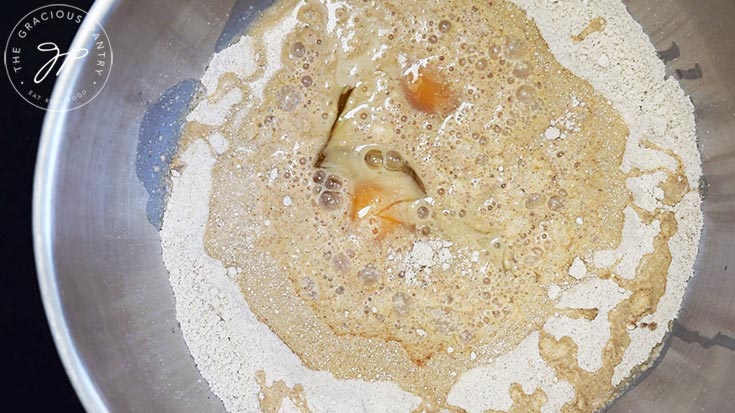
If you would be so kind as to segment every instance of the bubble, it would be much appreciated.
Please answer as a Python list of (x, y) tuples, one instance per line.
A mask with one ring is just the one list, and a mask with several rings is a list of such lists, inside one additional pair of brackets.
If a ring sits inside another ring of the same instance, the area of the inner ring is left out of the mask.
[(425, 226), (421, 227), (420, 231), (422, 235), (427, 236), (431, 234), (431, 228), (428, 226)]
[(523, 79), (527, 78), (531, 73), (531, 69), (530, 65), (529, 65), (524, 62), (519, 62), (521, 63), (516, 64), (513, 70), (513, 75), (518, 78)]
[(318, 171), (316, 171), (313, 176), (312, 179), (314, 183), (320, 184), (324, 181), (326, 177), (326, 173), (324, 171), (320, 170)]
[(553, 211), (557, 211), (563, 208), (564, 207), (564, 203), (563, 198), (557, 195), (553, 195), (555, 196), (550, 197), (547, 204), (549, 209)]
[(525, 42), (521, 39), (517, 38), (513, 36), (506, 36), (505, 43), (505, 48), (507, 56), (511, 58), (516, 59), (522, 57), (526, 52), (526, 47)]
[(335, 191), (341, 189), (342, 185), (342, 182), (340, 178), (334, 175), (329, 175), (324, 183), (325, 189)]
[(383, 163), (383, 156), (381, 150), (373, 149), (368, 151), (365, 155), (364, 160), (365, 162), (370, 168), (377, 169), (381, 167)]
[(341, 205), (342, 201), (342, 197), (340, 193), (329, 191), (324, 191), (319, 197), (319, 205), (327, 210), (334, 210), (338, 209)]
[(462, 209), (458, 212), (458, 216), (461, 218), (466, 216), (466, 210)]
[(481, 71), (486, 69), (488, 65), (488, 63), (487, 59), (483, 58), (480, 58), (475, 65), (476, 69)]
[(426, 206), (420, 206), (417, 210), (417, 214), (418, 218), (423, 219), (425, 219), (429, 217), (430, 213), (430, 209)]
[(491, 59), (498, 59), (500, 58), (502, 54), (502, 50), (500, 46), (496, 45), (492, 45), (489, 50), (489, 55)]
[(378, 281), (380, 277), (380, 272), (372, 265), (368, 265), (361, 269), (358, 273), (358, 277), (363, 283), (368, 284), (372, 284)]
[(439, 22), (438, 27), (439, 31), (443, 33), (446, 33), (450, 31), (452, 26), (451, 22), (450, 22), (447, 20), (443, 20)]
[(301, 78), (301, 83), (303, 86), (308, 88), (309, 87), (313, 84), (313, 80), (311, 76), (306, 75)]
[(430, 35), (428, 39), (430, 43), (434, 44), (437, 43), (438, 39), (436, 35)]
[(385, 165), (386, 169), (394, 171), (400, 169), (402, 165), (402, 156), (397, 151), (391, 150), (386, 153), (385, 158)]
[(543, 205), (546, 200), (544, 195), (540, 193), (531, 193), (526, 199), (525, 203), (525, 207), (529, 209), (535, 209)]
[(408, 298), (402, 293), (397, 293), (393, 295), (392, 300), (394, 307), (394, 311), (399, 315), (406, 315), (409, 311), (409, 307)]
[(319, 292), (318, 288), (313, 280), (309, 277), (304, 277), (306, 278), (301, 279), (301, 286), (306, 293), (308, 297), (314, 300), (318, 298)]
[(297, 42), (292, 45), (291, 50), (291, 56), (293, 57), (297, 57), (299, 58), (304, 56), (306, 51), (305, 47), (301, 42)]
[(344, 286), (339, 286), (335, 289), (335, 293), (338, 295), (342, 295), (343, 294), (345, 290)]
[(520, 101), (527, 104), (531, 103), (535, 99), (536, 93), (536, 89), (531, 86), (527, 85), (521, 85), (516, 91), (516, 98)]
[(563, 197), (567, 196), (568, 195), (567, 191), (563, 188), (562, 188), (558, 190), (558, 194)]
[(499, 238), (495, 238), (490, 241), (490, 247), (494, 249), (500, 249), (502, 245), (501, 239)]
[(540, 258), (539, 256), (534, 254), (530, 254), (525, 257), (524, 262), (529, 265), (533, 265), (537, 263), (538, 262)]
[(474, 337), (474, 333), (468, 330), (465, 330), (460, 333), (460, 339), (466, 343), (467, 343), (471, 342)]
[(340, 253), (335, 255), (332, 259), (332, 264), (337, 271), (344, 273), (348, 272), (350, 267), (350, 260), (347, 255), (343, 253)]
[(291, 111), (299, 104), (301, 100), (301, 96), (298, 91), (291, 86), (283, 86), (278, 92), (276, 97), (278, 104), (279, 108), (285, 111)]

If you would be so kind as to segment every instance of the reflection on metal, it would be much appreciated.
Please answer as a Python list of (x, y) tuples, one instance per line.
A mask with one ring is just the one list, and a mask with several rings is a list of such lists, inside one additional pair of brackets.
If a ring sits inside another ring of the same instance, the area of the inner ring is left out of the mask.
[(735, 338), (722, 334), (722, 332), (718, 332), (713, 338), (702, 336), (700, 332), (694, 330), (690, 330), (675, 322), (673, 326), (672, 335), (679, 338), (687, 343), (695, 343), (706, 349), (715, 346), (721, 347), (731, 351), (735, 351)]
[(694, 67), (690, 69), (682, 70), (684, 69), (678, 69), (674, 72), (677, 79), (694, 80), (703, 78), (702, 70), (698, 62)]

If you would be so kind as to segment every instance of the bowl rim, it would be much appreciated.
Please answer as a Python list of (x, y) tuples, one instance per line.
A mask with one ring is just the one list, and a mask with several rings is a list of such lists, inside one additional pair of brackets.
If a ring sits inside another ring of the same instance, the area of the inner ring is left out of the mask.
[[(65, 318), (54, 262), (54, 242), (53, 238), (54, 220), (52, 207), (55, 196), (55, 186), (58, 155), (64, 135), (64, 130), (67, 116), (66, 112), (49, 110), (45, 115), (41, 131), (34, 175), (32, 207), (32, 232), (36, 270), (43, 306), (57, 351), (72, 385), (85, 410), (93, 413), (109, 411), (98, 387), (90, 375), (85, 363), (77, 350), (75, 342)], [(85, 38), (79, 34), (92, 29), (97, 23), (105, 21), (116, 0), (97, 0), (86, 14), (71, 44), (71, 49), (85, 46)], [(54, 98), (70, 93), (81, 72), (78, 65), (72, 65), (69, 70), (62, 72), (55, 84), (52, 94)]]

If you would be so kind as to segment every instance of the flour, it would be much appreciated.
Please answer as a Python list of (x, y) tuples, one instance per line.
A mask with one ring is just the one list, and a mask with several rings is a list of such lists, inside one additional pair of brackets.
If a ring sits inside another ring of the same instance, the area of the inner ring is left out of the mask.
[(412, 249), (409, 253), (402, 257), (399, 266), (399, 271), (403, 271), (405, 275), (405, 282), (409, 284), (415, 284), (420, 283), (431, 284), (431, 278), (430, 277), (433, 267), (437, 266), (446, 271), (450, 268), (453, 259), (453, 255), (450, 249), (453, 243), (440, 239), (434, 239), (430, 240), (419, 240), (414, 242)]
[[(611, 384), (617, 386), (650, 358), (651, 351), (660, 344), (679, 310), (687, 281), (691, 276), (702, 224), (699, 195), (692, 190), (674, 207), (663, 206), (664, 191), (660, 187), (668, 172), (676, 172), (680, 162), (690, 188), (696, 188), (702, 171), (696, 146), (692, 104), (673, 78), (665, 79), (665, 70), (647, 36), (618, 0), (548, 2), (544, 0), (515, 0), (535, 21), (557, 60), (576, 75), (590, 82), (620, 113), (631, 131), (620, 168), (625, 174), (638, 169), (641, 174), (626, 181), (635, 206), (645, 211), (663, 210), (674, 211), (679, 229), (669, 242), (672, 253), (665, 290), (653, 313), (642, 318), (641, 322), (660, 326), (654, 329), (629, 326), (627, 333), (631, 342), (614, 371)], [(289, 386), (301, 384), (310, 409), (315, 412), (409, 412), (417, 408), (422, 400), (391, 382), (336, 379), (330, 372), (309, 370), (281, 339), (255, 317), (235, 282), (239, 274), (250, 269), (225, 266), (206, 254), (203, 241), (209, 215), (212, 170), (217, 157), (230, 150), (253, 151), (249, 148), (233, 148), (223, 135), (214, 134), (193, 142), (179, 157), (184, 169), (172, 172), (172, 188), (161, 231), (163, 257), (176, 298), (177, 319), (199, 370), (229, 412), (250, 413), (257, 409), (259, 389), (255, 372), (266, 371), (268, 384), (281, 379)], [(577, 359), (580, 368), (593, 373), (602, 367), (602, 351), (612, 335), (608, 315), (617, 305), (631, 296), (631, 291), (621, 288), (614, 280), (597, 278), (596, 273), (609, 270), (625, 280), (634, 280), (643, 256), (654, 252), (654, 241), (663, 229), (658, 219), (647, 223), (631, 205), (624, 210), (625, 218), (620, 246), (576, 258), (566, 270), (571, 277), (568, 285), (547, 284), (545, 290), (559, 312), (543, 322), (543, 332), (556, 338), (569, 337), (578, 346)], [(512, 350), (491, 360), (472, 352), (469, 358), (479, 364), (459, 376), (447, 400), (471, 413), (492, 409), (506, 412), (514, 405), (509, 388), (516, 382), (526, 395), (540, 389), (547, 398), (540, 411), (554, 413), (575, 399), (575, 386), (561, 379), (540, 353), (541, 332), (533, 331)], [(266, 83), (282, 68), (280, 49), (285, 39), (297, 24), (298, 9), (258, 39), (247, 36), (215, 55), (202, 80), (206, 94), (186, 120), (207, 125), (221, 125), (230, 117), (247, 123), (248, 107), (233, 113), (235, 107), (252, 97), (237, 88), (219, 90), (225, 73), (247, 84), (253, 99), (263, 99)], [(447, 271), (463, 263), (452, 251), (453, 243), (440, 239), (415, 240), (410, 250), (391, 256), (408, 284), (431, 284), (432, 271)], [(549, 143), (579, 129), (573, 113), (563, 113), (545, 131), (542, 138)], [(595, 18), (606, 21), (601, 30), (588, 33), (579, 43), (571, 41)], [(329, 32), (339, 25), (340, 6), (330, 1), (327, 8)], [(563, 311), (597, 309), (594, 319), (572, 318)], [(261, 176), (272, 182), (284, 174), (274, 167)], [(468, 252), (466, 261), (472, 264), (480, 262), (479, 252)], [(290, 401), (284, 400), (281, 411), (300, 411)], [(284, 208), (296, 205), (290, 196), (280, 198)], [(263, 266), (276, 267), (272, 259), (258, 256)], [(572, 107), (583, 107), (585, 103), (573, 98)], [(418, 328), (416, 335), (426, 338), (427, 332)], [(450, 346), (444, 350), (451, 355), (458, 350)], [(586, 222), (577, 217), (576, 226)], [(679, 155), (680, 161), (666, 151)], [(649, 143), (665, 150), (655, 150)]]
[(617, 262), (616, 270), (623, 278), (630, 279), (634, 279), (638, 264), (644, 255), (654, 252), (653, 240), (660, 230), (660, 224), (658, 220), (655, 220), (649, 225), (644, 224), (639, 216), (633, 208), (629, 206), (624, 209), (625, 219), (625, 223), (623, 229), (623, 241), (617, 249), (600, 251), (596, 252), (593, 261), (594, 265), (599, 268), (606, 268), (611, 266)]
[(581, 368), (593, 373), (602, 367), (602, 352), (610, 337), (610, 328), (608, 318), (609, 312), (619, 303), (630, 296), (630, 292), (621, 288), (613, 281), (596, 278), (590, 278), (584, 282), (576, 285), (563, 293), (557, 304), (558, 309), (597, 309), (599, 314), (592, 320), (581, 318), (573, 318), (562, 315), (557, 315), (547, 320), (544, 326), (544, 330), (550, 333), (558, 340), (565, 336), (571, 337), (578, 347), (578, 363)]
[(530, 394), (539, 389), (543, 390), (549, 399), (540, 411), (544, 413), (558, 412), (565, 403), (572, 400), (574, 393), (574, 389), (569, 383), (559, 380), (554, 371), (541, 358), (539, 352), (539, 332), (533, 332), (512, 351), (499, 357), (486, 366), (479, 367), (462, 375), (450, 394), (448, 398), (449, 402), (461, 406), (470, 412), (483, 412), (491, 409), (495, 410), (506, 411), (512, 407), (513, 401), (508, 392), (508, 388), (515, 383), (520, 384), (526, 394)]
[(576, 257), (573, 262), (568, 271), (569, 275), (577, 279), (582, 279), (587, 275), (587, 271), (585, 263), (578, 257)]

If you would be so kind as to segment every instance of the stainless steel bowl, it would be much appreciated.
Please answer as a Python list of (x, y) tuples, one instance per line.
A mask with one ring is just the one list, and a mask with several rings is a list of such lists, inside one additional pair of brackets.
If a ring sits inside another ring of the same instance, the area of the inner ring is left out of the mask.
[[(220, 1), (172, 0), (146, 1), (98, 0), (90, 12), (91, 18), (104, 24), (115, 55), (111, 76), (102, 94), (83, 108), (63, 113), (47, 113), (36, 170), (34, 209), (34, 236), (39, 280), (50, 325), (64, 365), (86, 409), (91, 412), (134, 412), (169, 411), (224, 412), (223, 406), (197, 371), (176, 322), (173, 297), (162, 261), (158, 232), (146, 218), (147, 193), (135, 170), (139, 130), (147, 106), (173, 85), (185, 79), (199, 79), (219, 40), (226, 23), (228, 32), (240, 30), (254, 10), (262, 8), (267, 1)], [(723, 412), (735, 410), (735, 205), (735, 45), (735, 0), (628, 0), (629, 10), (647, 31), (660, 51), (677, 42), (682, 56), (668, 63), (672, 74), (685, 77), (680, 81), (695, 103), (706, 184), (703, 188), (705, 226), (695, 278), (690, 285), (685, 305), (661, 360), (641, 381), (611, 407), (610, 412)], [(61, 76), (55, 93), (63, 94), (85, 80), (85, 74), (72, 70)], [(698, 80), (694, 69), (698, 63), (703, 77)], [(77, 46), (83, 46), (84, 39), (76, 38)]]

